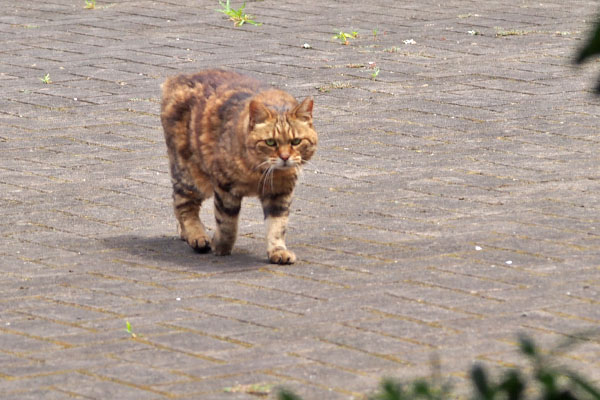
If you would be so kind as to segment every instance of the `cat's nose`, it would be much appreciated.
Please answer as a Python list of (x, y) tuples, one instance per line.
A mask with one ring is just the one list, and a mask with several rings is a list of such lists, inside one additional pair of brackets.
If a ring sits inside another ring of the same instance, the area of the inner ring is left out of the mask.
[(279, 156), (283, 161), (287, 161), (290, 157), (290, 154), (286, 152), (287, 153), (280, 153)]

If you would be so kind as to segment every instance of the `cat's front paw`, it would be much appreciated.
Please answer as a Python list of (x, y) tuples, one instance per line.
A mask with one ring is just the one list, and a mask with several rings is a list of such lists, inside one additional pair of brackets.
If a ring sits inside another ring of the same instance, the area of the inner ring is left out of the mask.
[(195, 252), (202, 253), (206, 253), (210, 251), (211, 247), (209, 238), (206, 234), (203, 229), (190, 229), (191, 232), (187, 231), (183, 231), (180, 235), (182, 240), (185, 240), (188, 244)]
[(230, 255), (232, 251), (233, 245), (234, 244), (219, 241), (214, 238), (213, 239), (210, 246), (211, 246), (213, 254), (220, 256)]
[(189, 241), (188, 243), (193, 249), (195, 252), (200, 253), (206, 253), (210, 251), (211, 249), (210, 243), (207, 239), (201, 238), (203, 239), (195, 239), (190, 243)]
[(293, 264), (296, 260), (296, 255), (292, 251), (279, 247), (275, 248), (275, 249), (268, 251), (269, 262), (275, 264)]

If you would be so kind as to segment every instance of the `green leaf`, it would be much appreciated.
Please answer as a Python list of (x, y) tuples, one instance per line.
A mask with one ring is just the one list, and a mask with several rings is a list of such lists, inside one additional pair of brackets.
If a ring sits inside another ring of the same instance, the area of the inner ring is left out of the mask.
[(481, 365), (475, 365), (471, 372), (471, 378), (479, 395), (478, 399), (491, 400), (494, 398), (494, 390), (490, 386), (488, 381), (486, 372)]
[(596, 23), (593, 33), (589, 35), (584, 45), (578, 52), (575, 61), (578, 65), (582, 63), (589, 58), (595, 55), (600, 54), (600, 18)]
[(422, 380), (418, 380), (414, 382), (413, 387), (413, 391), (415, 394), (425, 398), (431, 398), (432, 394), (431, 391), (430, 386), (427, 381)]
[(278, 396), (278, 400), (301, 400), (303, 399), (292, 392), (285, 389), (283, 389), (279, 392)]
[(521, 400), (525, 388), (525, 384), (522, 378), (519, 373), (515, 370), (510, 370), (507, 374), (505, 378), (499, 386), (500, 391), (505, 392), (507, 396), (507, 400)]
[(381, 382), (381, 392), (376, 393), (370, 400), (405, 400), (404, 392), (402, 388), (401, 384), (391, 379), (386, 379)]
[(538, 358), (538, 352), (536, 348), (535, 343), (528, 337), (522, 334), (519, 338), (519, 343), (521, 351), (521, 352), (530, 357)]
[[(138, 336), (137, 334), (133, 332), (131, 324), (128, 322), (130, 321), (126, 321), (126, 332), (129, 333), (132, 338), (137, 338)], [(139, 336), (141, 336), (140, 334)]]
[(43, 84), (48, 84), (52, 83), (52, 81), (48, 72), (47, 74), (45, 74), (43, 78), (39, 78)]
[(221, 0), (219, 0), (219, 5), (223, 8), (215, 10), (226, 14), (230, 12), (231, 10), (230, 4), (230, 0), (227, 0), (225, 5)]
[(553, 371), (542, 370), (537, 372), (536, 377), (539, 383), (542, 385), (544, 393), (545, 398), (552, 399), (558, 395), (559, 391), (556, 385), (556, 381), (558, 377), (556, 375)]
[(582, 390), (590, 394), (594, 400), (600, 400), (600, 390), (595, 387), (589, 382), (578, 375), (572, 372), (567, 372), (567, 376)]

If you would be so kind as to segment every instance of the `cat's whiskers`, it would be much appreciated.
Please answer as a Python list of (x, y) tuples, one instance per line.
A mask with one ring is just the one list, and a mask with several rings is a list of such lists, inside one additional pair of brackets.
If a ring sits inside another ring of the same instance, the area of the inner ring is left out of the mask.
[(273, 190), (274, 186), (273, 182), (274, 180), (274, 172), (276, 168), (272, 167), (274, 168), (271, 168), (270, 181), (270, 189)]
[(270, 187), (268, 188), (272, 191), (274, 187), (273, 182), (274, 173), (276, 169), (276, 168), (273, 164), (269, 169), (269, 175), (268, 173), (269, 183)]
[(259, 170), (262, 166), (270, 164), (270, 162), (271, 161), (267, 160), (259, 164), (254, 167), (253, 170), (255, 171)]
[(264, 163), (269, 163), (269, 167), (262, 173), (261, 178), (259, 181), (259, 188), (261, 185), (261, 181), (262, 183), (262, 188), (261, 193), (265, 194), (268, 179), (269, 181), (270, 187), (272, 190), (273, 186), (273, 176), (275, 168), (275, 166), (268, 161)]
[(313, 163), (307, 160), (302, 160), (301, 164), (307, 164), (314, 168), (314, 170), (316, 173), (320, 173), (320, 172), (316, 165)]
[[(273, 184), (273, 179), (272, 175), (275, 168), (271, 159), (267, 159), (269, 160), (264, 161), (253, 168), (257, 170), (266, 165), (268, 166), (262, 173), (258, 183), (258, 188), (259, 192), (264, 193), (266, 189), (267, 183), (267, 179), (268, 181), (270, 175), (270, 185), (272, 190)], [(261, 187), (262, 184), (262, 189)]]
[[(266, 175), (268, 174), (270, 167), (269, 167), (263, 171), (260, 178), (258, 182), (258, 186), (259, 192), (263, 193), (264, 192), (265, 182)], [(261, 187), (262, 184), (262, 189)]]
[(302, 168), (301, 164), (296, 164), (294, 167), (296, 171), (296, 173), (299, 179), (302, 179), (304, 175), (304, 172)]

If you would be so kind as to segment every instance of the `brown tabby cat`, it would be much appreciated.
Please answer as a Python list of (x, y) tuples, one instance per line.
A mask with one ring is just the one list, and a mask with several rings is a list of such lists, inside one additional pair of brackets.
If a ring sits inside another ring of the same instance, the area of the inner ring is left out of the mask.
[[(270, 263), (290, 264), (295, 262), (296, 256), (286, 247), (285, 236), (291, 200), (300, 166), (310, 159), (316, 150), (317, 137), (312, 118), (313, 100), (309, 96), (299, 104), (289, 93), (265, 86), (256, 80), (240, 74), (223, 70), (207, 70), (191, 75), (181, 75), (169, 78), (163, 85), (161, 116), (168, 151), (173, 188), (174, 207), (181, 238), (199, 253), (211, 250), (217, 255), (226, 255), (231, 253), (236, 237), (241, 201), (244, 196), (259, 196), (267, 226), (267, 253)], [(202, 203), (214, 194), (214, 212), (216, 220), (216, 231), (211, 242), (199, 217), (199, 210)]]

